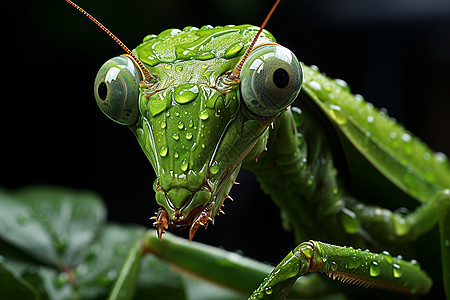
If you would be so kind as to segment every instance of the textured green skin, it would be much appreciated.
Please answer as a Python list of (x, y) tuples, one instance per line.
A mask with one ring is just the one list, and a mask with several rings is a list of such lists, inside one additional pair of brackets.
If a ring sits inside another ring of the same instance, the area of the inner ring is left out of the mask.
[[(146, 37), (141, 45), (134, 50), (135, 54), (161, 82), (152, 89), (141, 85), (139, 104), (140, 116), (137, 124), (130, 126), (158, 176), (155, 186), (157, 202), (166, 208), (172, 218), (175, 211), (166, 204), (164, 195), (158, 191), (159, 187), (173, 196), (175, 205), (182, 206), (186, 197), (202, 190), (206, 181), (211, 187), (212, 199), (215, 201), (214, 216), (219, 209), (230, 188), (242, 162), (255, 173), (263, 188), (281, 208), (288, 224), (294, 229), (298, 241), (312, 238), (361, 245), (365, 243), (357, 233), (364, 234), (367, 239), (382, 245), (390, 245), (399, 240), (412, 240), (433, 226), (437, 221), (434, 203), (438, 193), (449, 187), (450, 169), (448, 161), (440, 154), (435, 154), (403, 128), (359, 97), (352, 95), (342, 82), (329, 79), (313, 69), (304, 66), (304, 88), (295, 105), (301, 109), (289, 109), (273, 117), (261, 118), (250, 115), (240, 97), (238, 85), (232, 87), (230, 93), (224, 95), (215, 88), (219, 76), (234, 69), (256, 31), (247, 25), (233, 27), (196, 30), (188, 27), (182, 31), (166, 30), (159, 35)], [(394, 196), (401, 202), (416, 199), (424, 204), (414, 212), (405, 216), (368, 204), (375, 203), (377, 197), (388, 198)], [(401, 274), (407, 284), (417, 279), (423, 283), (430, 279), (425, 275), (412, 269)], [(184, 218), (196, 205), (205, 205), (211, 197), (207, 192), (194, 198), (189, 206), (183, 210)], [(274, 42), (273, 37), (265, 31), (258, 42)], [(393, 280), (392, 268), (382, 274), (386, 281)], [(370, 277), (367, 267), (361, 271), (362, 276)], [(190, 90), (193, 94), (184, 99), (181, 94)], [(365, 176), (372, 178), (364, 183), (359, 180)], [(363, 163), (370, 168), (360, 168)], [(345, 254), (340, 248), (336, 253)], [(326, 254), (318, 253), (323, 258)]]
[[(261, 133), (270, 122), (252, 120), (240, 103), (238, 86), (234, 87), (228, 94), (224, 95), (215, 89), (217, 79), (221, 74), (232, 71), (255, 34), (256, 27), (247, 25), (218, 28), (205, 27), (199, 30), (188, 27), (181, 31), (171, 29), (164, 31), (156, 37), (147, 37), (141, 45), (134, 50), (138, 58), (145, 64), (153, 75), (159, 76), (160, 82), (157, 87), (157, 92), (147, 99), (145, 95), (146, 89), (142, 87), (139, 104), (141, 115), (136, 126), (132, 127), (142, 148), (152, 164), (158, 177), (161, 188), (169, 193), (171, 189), (183, 188), (191, 193), (201, 190), (203, 184), (207, 182), (218, 199), (214, 211), (218, 211), (237, 174), (233, 174), (249, 150), (249, 146), (255, 143)], [(180, 104), (175, 101), (178, 88), (185, 86), (191, 87), (195, 85), (198, 90), (198, 96), (188, 103)], [(166, 208), (172, 216), (173, 210), (165, 204), (164, 195), (157, 195), (157, 201)], [(274, 38), (267, 32), (263, 32), (260, 42), (273, 42)], [(193, 205), (205, 204), (209, 199), (207, 195), (198, 199), (194, 197)], [(238, 121), (228, 124), (233, 117)], [(220, 135), (226, 129), (226, 134)], [(189, 212), (189, 208), (182, 211)]]

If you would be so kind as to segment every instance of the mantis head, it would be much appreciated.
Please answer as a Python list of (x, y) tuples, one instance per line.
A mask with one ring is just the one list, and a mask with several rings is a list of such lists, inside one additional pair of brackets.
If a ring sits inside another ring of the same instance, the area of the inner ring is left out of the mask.
[[(157, 36), (151, 34), (132, 52), (100, 24), (99, 26), (106, 31), (126, 50), (127, 54), (109, 60), (99, 69), (94, 86), (95, 98), (102, 111), (113, 120), (130, 127), (155, 171), (157, 178), (153, 186), (159, 208), (154, 222), (160, 238), (166, 228), (189, 228), (189, 241), (200, 227), (213, 222), (229, 192), (244, 160), (257, 158), (264, 149), (268, 133), (267, 128), (295, 99), (300, 90), (303, 78), (301, 66), (293, 53), (286, 48), (275, 43), (273, 36), (260, 28), (249, 25), (218, 27), (205, 26), (199, 29), (187, 26), (184, 30), (171, 29), (164, 31)], [(81, 10), (86, 15), (99, 24), (95, 19)]]

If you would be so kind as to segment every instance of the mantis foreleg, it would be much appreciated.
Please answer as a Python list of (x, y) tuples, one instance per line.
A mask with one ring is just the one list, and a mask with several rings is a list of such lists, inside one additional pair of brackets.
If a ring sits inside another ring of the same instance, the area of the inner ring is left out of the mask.
[[(273, 267), (267, 264), (250, 259), (239, 254), (196, 242), (189, 242), (185, 239), (167, 233), (161, 242), (153, 229), (141, 239), (136, 242), (130, 250), (119, 275), (110, 294), (109, 300), (126, 299), (133, 299), (133, 292), (137, 283), (135, 275), (139, 269), (140, 262), (144, 255), (154, 255), (168, 262), (178, 270), (183, 271), (198, 278), (203, 278), (209, 282), (225, 287), (236, 292), (244, 297), (248, 297), (254, 288), (261, 283), (266, 275), (270, 273)], [(330, 293), (338, 293), (329, 283), (318, 276), (306, 276), (297, 281), (292, 289), (291, 296), (297, 298), (308, 298), (315, 297)]]
[(300, 244), (290, 253), (285, 258), (266, 278), (262, 284), (255, 290), (250, 299), (283, 299), (289, 292), (292, 285), (299, 277), (311, 272), (320, 272), (340, 281), (366, 287), (380, 287), (408, 293), (419, 294), (427, 293), (433, 283), (426, 273), (416, 264), (398, 259), (386, 254), (375, 254), (368, 251), (358, 250), (352, 248), (337, 246), (315, 241), (309, 241)]

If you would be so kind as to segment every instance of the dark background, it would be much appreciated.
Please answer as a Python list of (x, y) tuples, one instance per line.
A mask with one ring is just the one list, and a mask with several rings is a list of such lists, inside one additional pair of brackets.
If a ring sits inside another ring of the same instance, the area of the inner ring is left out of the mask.
[[(108, 206), (110, 220), (130, 222), (151, 226), (150, 218), (157, 209), (152, 188), (155, 174), (128, 128), (111, 122), (96, 107), (93, 94), (93, 83), (97, 70), (106, 60), (123, 52), (110, 38), (86, 18), (62, 0), (45, 1), (20, 1), (4, 11), (1, 19), (3, 66), (1, 120), (1, 186), (13, 188), (36, 183), (57, 184), (94, 190), (104, 198)], [(435, 149), (450, 155), (450, 0), (394, 0), (372, 1), (350, 0), (284, 0), (266, 27), (281, 43), (291, 49), (302, 62), (316, 65), (329, 76), (345, 79), (355, 93), (359, 93), (378, 107), (388, 108), (389, 114)], [(168, 28), (182, 28), (188, 25), (200, 27), (205, 24), (218, 25), (250, 23), (259, 26), (272, 4), (272, 0), (189, 1), (183, 0), (148, 1), (138, 0), (123, 1), (113, 0), (85, 1), (78, 0), (79, 4), (97, 18), (132, 49), (139, 44), (146, 34), (156, 34)], [(225, 215), (216, 218), (216, 224), (198, 232), (195, 239), (233, 250), (241, 249), (249, 256), (276, 263), (294, 246), (291, 234), (282, 231), (278, 210), (261, 191), (250, 173), (242, 172), (231, 194), (236, 201), (226, 201)]]

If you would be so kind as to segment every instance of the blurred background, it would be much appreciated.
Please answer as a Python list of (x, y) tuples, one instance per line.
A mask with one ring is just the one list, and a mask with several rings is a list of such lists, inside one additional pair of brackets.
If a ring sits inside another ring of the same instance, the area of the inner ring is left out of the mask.
[[(117, 125), (105, 117), (96, 106), (93, 94), (93, 82), (98, 69), (106, 60), (124, 52), (110, 38), (86, 18), (62, 0), (18, 2), (1, 17), (3, 46), (3, 93), (1, 111), (1, 161), (0, 186), (11, 188), (32, 184), (55, 184), (94, 190), (105, 199), (111, 221), (138, 223), (151, 228), (150, 218), (157, 209), (152, 188), (154, 173), (133, 135), (126, 126)], [(361, 94), (376, 106), (386, 108), (390, 114), (435, 150), (450, 154), (450, 0), (389, 0), (371, 1), (349, 0), (284, 0), (266, 27), (281, 44), (291, 49), (302, 62), (316, 65), (329, 76), (346, 80), (353, 92)], [(260, 25), (274, 1), (270, 0), (232, 0), (220, 1), (170, 0), (158, 1), (80, 0), (76, 2), (102, 22), (130, 48), (135, 48), (147, 34), (156, 34), (168, 28), (182, 28), (186, 26), (241, 24), (247, 23)], [(236, 201), (226, 201), (225, 214), (216, 218), (216, 224), (198, 232), (195, 239), (232, 250), (241, 250), (249, 256), (274, 263), (278, 262), (294, 245), (291, 234), (282, 230), (278, 210), (261, 191), (252, 175), (244, 170), (237, 179), (242, 184), (234, 187), (231, 195)], [(178, 232), (184, 237), (188, 232)]]

